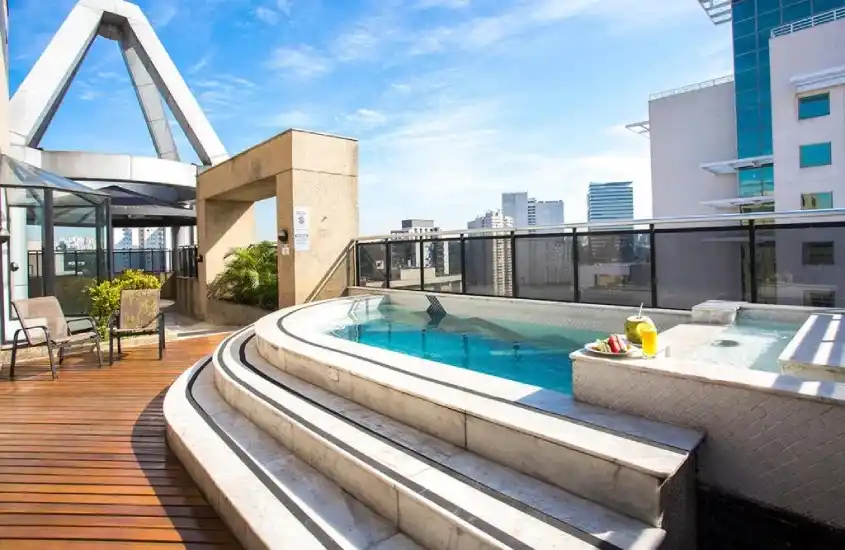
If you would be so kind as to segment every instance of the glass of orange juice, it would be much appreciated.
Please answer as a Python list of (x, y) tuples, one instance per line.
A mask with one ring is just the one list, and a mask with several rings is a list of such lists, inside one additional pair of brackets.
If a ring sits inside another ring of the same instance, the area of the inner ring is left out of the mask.
[(641, 323), (637, 328), (637, 332), (641, 340), (643, 354), (647, 357), (653, 357), (657, 355), (658, 347), (658, 333), (655, 327), (645, 323)]

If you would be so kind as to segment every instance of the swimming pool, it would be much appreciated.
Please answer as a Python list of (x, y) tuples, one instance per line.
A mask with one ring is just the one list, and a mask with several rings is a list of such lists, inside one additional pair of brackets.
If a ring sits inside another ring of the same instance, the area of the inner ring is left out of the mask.
[(492, 319), (468, 318), (446, 315), (441, 318), (433, 318), (427, 313), (382, 304), (377, 311), (358, 316), (355, 323), (332, 329), (329, 333), (333, 336), (371, 346), (442, 363), (568, 394), (572, 394), (572, 369), (569, 354), (587, 343), (607, 335), (601, 332)]
[(743, 318), (740, 314), (735, 324), (730, 326), (720, 333), (715, 341), (693, 349), (689, 352), (680, 356), (680, 358), (709, 362), (735, 368), (781, 373), (781, 367), (777, 359), (800, 328), (800, 324), (767, 320)]

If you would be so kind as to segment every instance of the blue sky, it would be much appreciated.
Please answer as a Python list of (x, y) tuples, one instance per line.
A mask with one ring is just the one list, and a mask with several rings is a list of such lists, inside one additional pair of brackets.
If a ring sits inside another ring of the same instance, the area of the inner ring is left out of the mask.
[[(143, 8), (231, 155), (292, 126), (359, 138), (361, 233), (383, 233), (398, 227), (400, 218), (432, 218), (444, 228), (465, 227), (466, 221), (488, 209), (499, 207), (502, 191), (526, 191), (539, 199), (564, 199), (567, 222), (586, 219), (586, 191), (589, 181), (635, 180), (636, 215), (650, 216), (648, 140), (624, 130), (624, 124), (646, 119), (648, 94), (728, 74), (731, 68), (729, 27), (714, 27), (695, 0), (139, 0)], [(97, 39), (41, 145), (49, 149), (81, 149), (155, 155), (116, 43)], [(14, 91), (76, 0), (10, 0), (11, 87)], [(274, 203), (259, 204), (259, 238), (273, 238)], [(197, 161), (181, 133), (177, 135), (183, 160)]]

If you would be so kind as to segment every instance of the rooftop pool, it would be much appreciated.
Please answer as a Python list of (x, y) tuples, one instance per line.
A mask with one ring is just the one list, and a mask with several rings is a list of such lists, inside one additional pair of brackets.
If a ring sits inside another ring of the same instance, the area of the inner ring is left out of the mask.
[(333, 336), (363, 344), (552, 390), (568, 395), (572, 394), (572, 366), (569, 355), (587, 343), (606, 336), (605, 332), (474, 317), (461, 317), (447, 314), (432, 317), (426, 312), (383, 304), (378, 308), (356, 315), (356, 322), (328, 331)]
[(679, 358), (712, 363), (722, 366), (744, 369), (780, 373), (781, 369), (778, 358), (799, 330), (801, 324), (781, 321), (747, 318), (740, 315), (735, 323), (724, 329), (713, 341), (695, 348), (679, 356)]

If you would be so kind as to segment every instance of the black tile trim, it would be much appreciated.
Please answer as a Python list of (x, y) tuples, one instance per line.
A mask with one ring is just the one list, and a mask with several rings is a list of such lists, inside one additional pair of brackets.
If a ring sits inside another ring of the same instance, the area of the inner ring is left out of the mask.
[[(243, 366), (267, 382), (289, 393), (358, 430), (362, 431), (400, 451), (413, 456), (428, 465), (500, 501), (601, 550), (622, 550), (620, 547), (592, 535), (477, 481), (455, 470), (387, 437), (363, 424), (359, 423), (286, 385), (274, 379), (251, 364), (246, 356), (246, 346), (256, 336), (252, 334), (243, 340), (238, 349), (239, 359)], [(371, 458), (312, 424), (261, 393), (238, 377), (225, 364), (222, 350), (229, 342), (224, 342), (219, 348), (218, 363), (228, 375), (251, 392), (281, 412), (292, 417), (318, 434), (395, 481), (401, 483), (436, 505), (451, 512), (513, 548), (531, 548), (473, 515), (468, 511), (457, 507), (438, 495), (430, 493), (423, 487)]]
[(196, 400), (193, 395), (193, 387), (199, 375), (211, 362), (211, 356), (205, 358), (202, 364), (194, 367), (194, 371), (190, 376), (186, 389), (186, 397), (193, 408), (203, 419), (206, 423), (215, 433), (261, 482), (305, 528), (313, 536), (328, 550), (344, 550), (344, 547), (339, 544), (324, 530), (276, 484), (270, 478), (263, 470), (213, 419)]
[(668, 451), (683, 454), (691, 453), (685, 449), (644, 437), (592, 423), (588, 421), (567, 416), (530, 405), (455, 384), (402, 369), (386, 363), (364, 356), (312, 342), (292, 333), (284, 327), (284, 321), (288, 316), (322, 304), (318, 303), (312, 303), (301, 307), (294, 311), (281, 316), (277, 322), (277, 327), (284, 335), (302, 343), (321, 349), (356, 359), (365, 361), (390, 370), (440, 385), (527, 410), (546, 416), (565, 420), (592, 429), (650, 445)]

